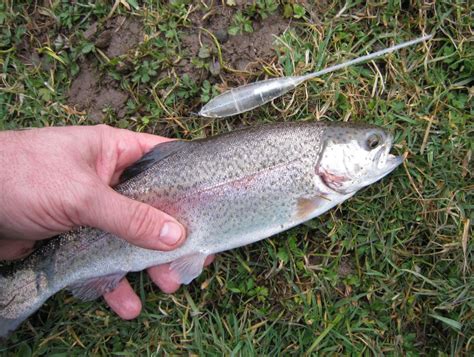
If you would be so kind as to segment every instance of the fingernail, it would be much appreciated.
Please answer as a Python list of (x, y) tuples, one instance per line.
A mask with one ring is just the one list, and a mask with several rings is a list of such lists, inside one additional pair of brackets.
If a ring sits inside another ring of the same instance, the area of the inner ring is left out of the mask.
[(166, 244), (170, 246), (174, 246), (181, 238), (182, 234), (182, 230), (180, 226), (176, 223), (172, 222), (165, 222), (161, 229), (160, 234), (160, 239)]

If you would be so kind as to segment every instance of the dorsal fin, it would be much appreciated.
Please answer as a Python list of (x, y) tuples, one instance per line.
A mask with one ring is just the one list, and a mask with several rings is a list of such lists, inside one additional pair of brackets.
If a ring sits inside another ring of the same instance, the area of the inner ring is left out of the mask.
[(124, 170), (124, 171), (120, 177), (120, 183), (129, 180), (150, 167), (154, 164), (174, 154), (190, 143), (180, 140), (171, 141), (159, 144), (152, 149), (133, 164)]

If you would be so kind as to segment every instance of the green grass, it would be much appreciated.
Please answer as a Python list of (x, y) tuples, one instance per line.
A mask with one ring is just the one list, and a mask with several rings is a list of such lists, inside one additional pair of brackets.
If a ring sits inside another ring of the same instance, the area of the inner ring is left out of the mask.
[[(145, 310), (136, 321), (123, 322), (98, 301), (82, 303), (63, 292), (51, 299), (0, 348), (4, 355), (69, 355), (100, 354), (133, 355), (190, 354), (203, 355), (370, 354), (405, 355), (472, 355), (474, 349), (473, 328), (474, 297), (472, 224), (474, 183), (472, 179), (474, 51), (472, 44), (472, 11), (466, 2), (439, 1), (432, 4), (391, 0), (373, 3), (333, 1), (315, 8), (274, 1), (257, 1), (255, 6), (241, 9), (246, 18), (258, 22), (277, 5), (276, 13), (293, 17), (290, 27), (275, 43), (273, 61), (261, 63), (253, 73), (233, 72), (228, 58), (221, 57), (221, 76), (206, 82), (178, 72), (178, 59), (187, 59), (207, 73), (219, 51), (200, 50), (201, 58), (191, 58), (182, 41), (191, 25), (189, 10), (200, 8), (204, 14), (221, 8), (205, 9), (204, 2), (175, 1), (160, 6), (151, 1), (129, 1), (130, 9), (120, 4), (111, 14), (112, 6), (81, 2), (55, 1), (51, 7), (34, 7), (7, 0), (0, 5), (0, 129), (93, 123), (86, 115), (67, 105), (67, 92), (83, 58), (100, 63), (100, 75), (109, 75), (120, 89), (129, 94), (124, 115), (119, 119), (112, 109), (104, 108), (104, 121), (111, 125), (189, 139), (211, 135), (262, 122), (319, 119), (361, 121), (377, 124), (392, 130), (396, 138), (395, 151), (409, 153), (406, 163), (383, 181), (369, 187), (344, 204), (304, 225), (254, 245), (221, 254), (197, 281), (173, 295), (161, 294), (143, 273), (131, 277), (143, 301)], [(267, 72), (276, 75), (310, 72), (358, 54), (420, 36), (422, 30), (436, 35), (432, 41), (313, 81), (271, 104), (235, 118), (211, 120), (190, 115), (221, 89), (263, 77)], [(119, 58), (108, 58), (83, 34), (92, 22), (110, 17), (125, 15), (143, 23), (147, 40)], [(25, 42), (41, 56), (41, 65), (27, 64), (21, 57)]]

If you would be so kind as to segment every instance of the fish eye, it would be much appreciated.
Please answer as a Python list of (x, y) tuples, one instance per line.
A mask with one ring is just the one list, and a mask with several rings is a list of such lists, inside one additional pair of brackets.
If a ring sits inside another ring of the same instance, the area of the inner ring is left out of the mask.
[(376, 134), (371, 134), (368, 138), (367, 137), (366, 146), (368, 150), (372, 150), (376, 148), (382, 143), (382, 139), (380, 135)]

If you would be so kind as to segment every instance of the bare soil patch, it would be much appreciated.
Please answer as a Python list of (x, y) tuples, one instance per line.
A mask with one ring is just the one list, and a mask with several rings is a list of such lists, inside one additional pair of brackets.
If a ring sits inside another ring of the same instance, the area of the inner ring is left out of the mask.
[(124, 54), (138, 45), (143, 40), (143, 26), (141, 22), (132, 18), (127, 18), (123, 16), (118, 16), (107, 21), (102, 26), (95, 22), (84, 33), (85, 38), (93, 41), (96, 47), (102, 49), (108, 57), (113, 58)]
[(276, 36), (280, 36), (289, 25), (289, 20), (284, 18), (278, 13), (272, 15), (264, 19), (257, 19), (252, 21), (253, 32), (234, 35), (229, 35), (228, 30), (232, 22), (234, 14), (239, 10), (239, 7), (218, 7), (215, 11), (205, 15), (201, 12), (193, 13), (190, 18), (192, 22), (192, 28), (182, 39), (183, 47), (189, 54), (189, 58), (181, 62), (182, 67), (194, 78), (210, 75), (204, 74), (199, 70), (197, 74), (195, 69), (190, 68), (190, 59), (198, 57), (202, 45), (212, 48), (213, 54), (218, 53), (214, 43), (208, 34), (204, 31), (200, 31), (199, 28), (204, 28), (212, 33), (217, 39), (221, 47), (222, 55), (227, 66), (237, 70), (251, 72), (261, 67), (261, 64), (270, 62), (275, 59), (276, 54), (273, 49)]
[[(128, 93), (119, 88), (118, 83), (110, 77), (101, 75), (98, 66), (97, 61), (94, 56), (87, 56), (80, 65), (80, 71), (78, 75), (72, 82), (68, 94), (68, 104), (73, 106), (80, 110), (84, 110), (88, 112), (88, 117), (94, 121), (99, 122), (103, 120), (106, 110), (112, 111), (118, 118), (123, 118), (126, 112), (125, 106), (129, 97)], [(143, 27), (141, 23), (131, 18), (126, 18), (122, 16), (111, 19), (102, 25), (96, 22), (91, 25), (84, 33), (84, 37), (90, 41), (94, 42), (95, 46), (103, 51), (110, 59), (125, 54), (134, 48), (142, 41), (143, 35)]]
[(112, 110), (118, 118), (122, 118), (126, 114), (125, 105), (128, 98), (128, 94), (120, 89), (114, 79), (101, 77), (95, 63), (84, 61), (80, 66), (81, 69), (79, 74), (73, 81), (69, 90), (68, 97), (68, 104), (74, 106), (78, 109), (87, 111), (89, 118), (96, 122), (101, 122), (105, 115), (104, 110)]

